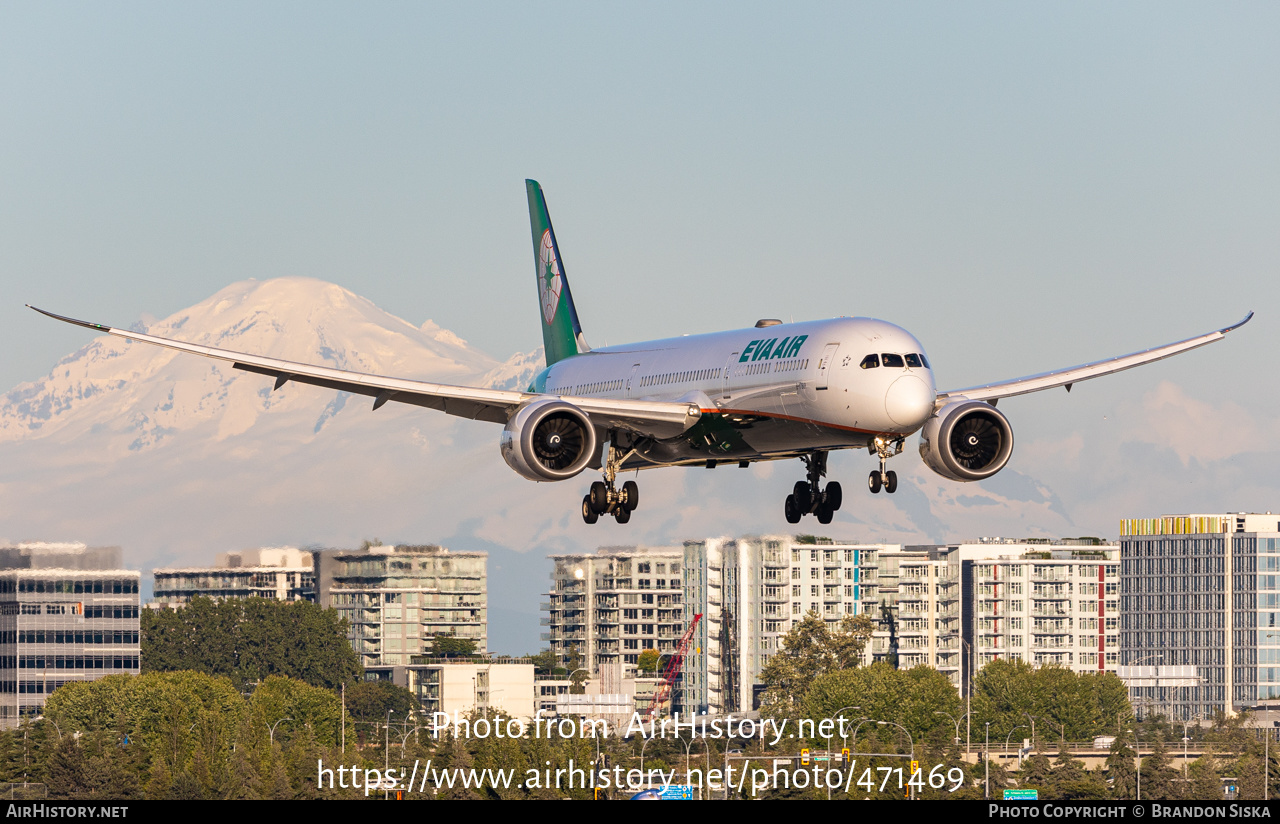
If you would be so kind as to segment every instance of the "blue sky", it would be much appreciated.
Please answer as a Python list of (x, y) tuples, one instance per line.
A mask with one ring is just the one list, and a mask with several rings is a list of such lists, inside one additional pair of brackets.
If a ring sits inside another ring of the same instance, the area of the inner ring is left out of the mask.
[[(1279, 393), (1274, 376), (1280, 242), (1280, 7), (1269, 3), (887, 4), (364, 4), (225, 3), (4, 4), (0, 25), (0, 390), (43, 375), (86, 337), (22, 309), (23, 302), (116, 325), (167, 315), (242, 279), (301, 274), (337, 282), (416, 324), (430, 318), (499, 358), (539, 344), (523, 178), (542, 181), (588, 340), (601, 344), (750, 325), (755, 319), (871, 315), (905, 325), (927, 346), (941, 389), (997, 380), (1145, 348), (1226, 325), (1257, 309), (1256, 320), (1226, 343), (1115, 378), (1002, 404), (1019, 436), (1018, 470), (1050, 485), (1085, 532), (1129, 516), (1195, 509), (1276, 509)], [(1135, 492), (1154, 474), (1163, 480), (1112, 517), (1089, 469), (1119, 462)], [(1118, 418), (1129, 434), (1106, 434)]]

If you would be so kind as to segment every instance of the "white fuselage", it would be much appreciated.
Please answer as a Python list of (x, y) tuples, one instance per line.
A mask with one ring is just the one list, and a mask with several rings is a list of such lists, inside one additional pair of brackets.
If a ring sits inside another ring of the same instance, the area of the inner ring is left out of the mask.
[[(727, 439), (698, 432), (675, 439), (663, 453), (653, 453), (647, 465), (681, 463), (719, 458), (726, 460), (791, 456), (814, 450), (865, 446), (876, 437), (900, 438), (918, 430), (933, 412), (936, 393), (934, 378), (920, 342), (906, 330), (884, 321), (862, 318), (837, 319), (774, 325), (603, 348), (557, 362), (538, 376), (534, 389), (551, 395), (688, 402), (699, 404), (708, 426), (726, 431)], [(876, 367), (867, 362), (874, 354)]]

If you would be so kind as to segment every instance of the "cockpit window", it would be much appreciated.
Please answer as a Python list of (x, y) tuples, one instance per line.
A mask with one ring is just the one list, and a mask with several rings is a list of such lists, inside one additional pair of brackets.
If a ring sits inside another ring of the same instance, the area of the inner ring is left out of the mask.
[(878, 368), (880, 366), (878, 354), (869, 354), (860, 362), (860, 367), (864, 369)]
[(902, 355), (886, 353), (882, 355), (883, 363), (885, 367), (896, 367), (900, 368), (904, 367), (904, 361)]
[(905, 355), (905, 361), (907, 366), (913, 368), (921, 368), (922, 366), (921, 360), (919, 355), (910, 353)]
[(920, 353), (919, 356), (921, 362), (926, 369), (931, 369), (929, 364), (923, 353)]

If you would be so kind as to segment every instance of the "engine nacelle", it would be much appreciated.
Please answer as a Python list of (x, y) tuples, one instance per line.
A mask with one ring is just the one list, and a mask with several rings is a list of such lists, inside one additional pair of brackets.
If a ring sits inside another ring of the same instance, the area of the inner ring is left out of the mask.
[(501, 437), (500, 449), (505, 462), (521, 476), (534, 481), (558, 481), (575, 477), (590, 464), (598, 448), (596, 432), (588, 417), (581, 409), (563, 401), (549, 398), (530, 403), (518, 409), (506, 424)]
[(927, 421), (921, 431), (919, 450), (924, 463), (935, 472), (949, 479), (964, 482), (982, 480), (995, 474), (1007, 464), (1013, 449), (1013, 434), (1008, 419), (992, 405), (983, 401), (958, 401), (944, 407)]

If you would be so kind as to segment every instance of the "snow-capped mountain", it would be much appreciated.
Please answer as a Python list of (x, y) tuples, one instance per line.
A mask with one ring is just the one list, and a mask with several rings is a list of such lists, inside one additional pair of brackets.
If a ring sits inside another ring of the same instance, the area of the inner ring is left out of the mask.
[[(344, 393), (317, 407), (318, 392), (305, 387), (287, 386), (274, 393), (268, 381), (219, 363), (113, 337), (100, 337), (58, 363), (48, 377), (15, 388), (0, 402), (0, 443), (49, 438), (65, 442), (93, 433), (103, 457), (151, 448), (177, 433), (212, 425), (214, 444), (249, 430), (261, 416), (308, 417), (308, 434), (317, 435), (348, 402)], [(461, 337), (429, 320), (418, 328), (339, 286), (303, 277), (235, 283), (203, 302), (136, 331), (227, 349), (363, 372), (452, 383), (511, 386), (530, 379), (538, 367), (535, 352), (501, 363), (469, 346)]]

